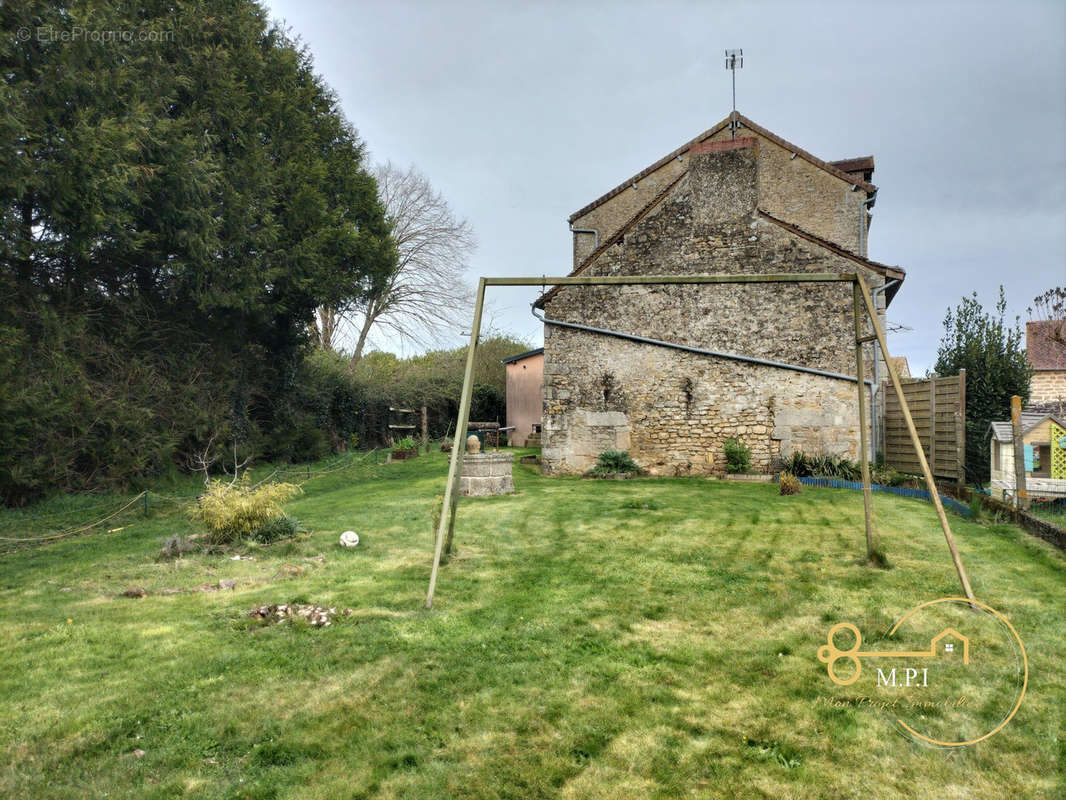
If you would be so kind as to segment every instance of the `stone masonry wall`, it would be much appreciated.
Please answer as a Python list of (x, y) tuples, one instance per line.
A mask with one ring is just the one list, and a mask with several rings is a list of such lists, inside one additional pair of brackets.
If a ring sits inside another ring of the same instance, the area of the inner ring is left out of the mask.
[[(654, 172), (635, 183), (635, 188), (629, 188), (574, 221), (573, 227), (597, 230), (601, 245), (672, 181), (687, 170), (687, 155), (669, 162)], [(573, 264), (575, 268), (593, 252), (594, 237), (590, 234), (573, 233)]]
[(1066, 370), (1038, 370), (1033, 373), (1031, 382), (1029, 403), (1034, 405), (1066, 402)]
[[(775, 459), (797, 450), (857, 456), (857, 390), (854, 382), (702, 355), (549, 325), (545, 327), (543, 462), (547, 472), (579, 472), (589, 468), (604, 448), (628, 449), (639, 464), (657, 474), (722, 474), (725, 467), (722, 449), (725, 439), (736, 435), (752, 449), (754, 469), (767, 471)], [(698, 347), (812, 367), (846, 375), (854, 374), (852, 284), (811, 283), (697, 286), (566, 287), (554, 294), (544, 306), (547, 317)], [(584, 274), (682, 274), (783, 272), (855, 272), (860, 265), (794, 235), (756, 213), (761, 189), (757, 147), (692, 155), (688, 173), (662, 203), (628, 232), (623, 242), (607, 250)], [(870, 286), (882, 283), (879, 273), (865, 272)], [(871, 348), (867, 346), (868, 377), (872, 377)]]
[(548, 326), (552, 349), (582, 354), (580, 365), (566, 358), (546, 362), (543, 464), (548, 472), (584, 472), (594, 464), (599, 453), (607, 449), (626, 449), (645, 470), (662, 475), (721, 474), (726, 470), (723, 451), (726, 438), (738, 437), (751, 448), (754, 471), (769, 472), (775, 459), (796, 452), (841, 454), (857, 459), (857, 397), (854, 383), (704, 356)]
[[(859, 249), (860, 215), (864, 226), (868, 222), (862, 203), (868, 198), (864, 191), (853, 191), (849, 185), (803, 158), (791, 158), (791, 153), (775, 143), (760, 138), (759, 157), (760, 206), (769, 213), (852, 252), (865, 256)], [(866, 231), (865, 226), (862, 234), (865, 241)]]
[[(868, 217), (862, 204), (867, 199), (865, 191), (852, 191), (850, 185), (802, 158), (793, 158), (788, 150), (754, 132), (742, 129), (739, 135), (757, 139), (759, 159), (760, 204), (769, 213), (853, 252), (859, 253), (860, 216), (864, 227), (861, 234), (864, 244), (868, 238)], [(667, 163), (620, 193), (574, 221), (573, 227), (597, 230), (601, 244), (609, 238), (672, 181), (688, 169), (690, 154), (686, 153)], [(592, 234), (573, 234), (574, 268), (594, 251)], [(708, 140), (718, 142), (730, 140), (728, 127), (711, 136)]]

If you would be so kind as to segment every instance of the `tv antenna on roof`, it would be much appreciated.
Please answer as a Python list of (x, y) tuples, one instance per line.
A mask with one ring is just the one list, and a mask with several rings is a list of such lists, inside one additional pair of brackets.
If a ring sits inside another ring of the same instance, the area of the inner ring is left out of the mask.
[[(735, 78), (736, 70), (743, 67), (743, 49), (725, 49), (725, 65), (726, 69), (730, 70), (732, 75), (732, 88), (733, 110), (734, 116), (736, 112), (736, 99)], [(737, 125), (734, 119), (730, 125), (732, 138), (735, 138)]]

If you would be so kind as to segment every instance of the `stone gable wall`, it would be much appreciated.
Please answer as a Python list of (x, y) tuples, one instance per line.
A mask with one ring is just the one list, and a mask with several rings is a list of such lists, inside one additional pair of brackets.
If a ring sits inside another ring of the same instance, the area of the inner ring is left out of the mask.
[[(628, 449), (640, 465), (657, 474), (723, 474), (725, 467), (722, 449), (726, 439), (736, 435), (752, 449), (754, 469), (767, 472), (775, 459), (797, 450), (858, 456), (856, 392), (853, 382), (685, 352), (547, 324), (545, 331), (543, 462), (547, 472), (580, 472), (589, 468), (603, 449)], [(801, 365), (848, 375), (855, 373), (851, 284), (810, 284), (697, 286), (565, 287), (545, 304), (546, 317), (692, 346)], [(788, 272), (853, 272), (862, 267), (786, 231), (756, 213), (762, 177), (755, 148), (692, 156), (689, 173), (657, 208), (632, 228), (621, 243), (607, 250), (584, 274), (676, 274)], [(865, 275), (870, 286), (882, 284), (881, 276), (870, 271)], [(868, 377), (872, 377), (871, 348), (867, 346)]]
[[(687, 155), (679, 159), (674, 159), (636, 183), (636, 188), (628, 188), (573, 222), (573, 228), (591, 229), (598, 231), (598, 240), (601, 245), (615, 233), (641, 209), (655, 198), (662, 190), (687, 169)], [(573, 263), (574, 269), (593, 252), (595, 239), (591, 234), (573, 233)]]
[(865, 245), (860, 253), (860, 216), (864, 227), (862, 233), (864, 245), (868, 228), (868, 220), (863, 203), (867, 198), (865, 190), (852, 191), (851, 186), (802, 158), (791, 158), (791, 153), (778, 145), (763, 139), (760, 145), (759, 174), (761, 207), (774, 216), (859, 255), (866, 256)]
[[(742, 129), (738, 135), (757, 139), (759, 156), (760, 205), (769, 213), (850, 251), (865, 255), (869, 226), (869, 217), (862, 204), (867, 198), (865, 191), (852, 191), (850, 185), (802, 158), (792, 158), (791, 152), (754, 132)], [(597, 230), (601, 244), (613, 235), (672, 181), (688, 169), (690, 155), (686, 152), (635, 183), (637, 188), (628, 188), (574, 221), (573, 227)], [(574, 233), (573, 238), (573, 264), (575, 268), (593, 252), (593, 235)], [(729, 129), (725, 128), (710, 137), (707, 141), (721, 142), (731, 139)], [(860, 234), (860, 216), (864, 226)], [(859, 253), (861, 235), (863, 252)]]

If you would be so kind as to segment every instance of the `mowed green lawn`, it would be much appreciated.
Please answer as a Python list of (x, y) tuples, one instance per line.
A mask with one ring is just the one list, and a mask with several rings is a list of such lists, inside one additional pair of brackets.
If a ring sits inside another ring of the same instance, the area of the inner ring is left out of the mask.
[[(462, 501), (456, 534), (457, 556), (442, 568), (435, 609), (423, 611), (432, 549), (430, 514), (448, 465), (437, 452), (409, 463), (360, 465), (315, 479), (289, 508), (312, 533), (306, 540), (249, 551), (254, 561), (195, 553), (173, 562), (156, 558), (164, 536), (197, 533), (196, 525), (158, 500), (148, 520), (127, 512), (119, 532), (98, 532), (0, 556), (0, 796), (15, 798), (339, 798), (576, 797), (909, 798), (1064, 797), (1066, 762), (1066, 557), (1016, 528), (951, 519), (977, 598), (1007, 614), (1025, 641), (1030, 665), (1029, 691), (1016, 718), (994, 737), (971, 747), (942, 751), (904, 737), (890, 717), (870, 709), (828, 708), (818, 698), (844, 692), (829, 684), (815, 653), (831, 623), (847, 619), (867, 632), (885, 632), (897, 617), (924, 600), (958, 594), (958, 583), (931, 505), (878, 494), (875, 501), (890, 570), (862, 566), (862, 504), (859, 492), (808, 489), (799, 497), (779, 497), (775, 487), (692, 479), (645, 479), (623, 482), (544, 478), (527, 466), (515, 466), (515, 496)], [(246, 617), (253, 606), (296, 600), (354, 609), (328, 629), (286, 624), (257, 628)], [(33, 536), (33, 514), (62, 510), (67, 520), (121, 503), (116, 498), (61, 499), (25, 514), (0, 514), (0, 536)], [(160, 590), (237, 578), (236, 590), (160, 595)], [(338, 548), (337, 535), (352, 527), (364, 538), (355, 551)], [(119, 596), (132, 583), (150, 591), (144, 600)]]

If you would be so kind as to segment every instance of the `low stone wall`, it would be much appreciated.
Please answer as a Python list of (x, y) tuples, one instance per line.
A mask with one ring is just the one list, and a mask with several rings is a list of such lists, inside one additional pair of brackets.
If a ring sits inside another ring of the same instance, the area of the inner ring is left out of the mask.
[(1052, 523), (1024, 512), (1020, 512), (1018, 522), (1028, 532), (1045, 540), (1061, 550), (1066, 551), (1066, 532)]

